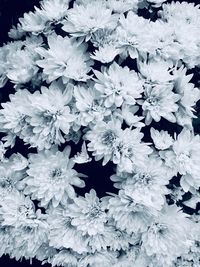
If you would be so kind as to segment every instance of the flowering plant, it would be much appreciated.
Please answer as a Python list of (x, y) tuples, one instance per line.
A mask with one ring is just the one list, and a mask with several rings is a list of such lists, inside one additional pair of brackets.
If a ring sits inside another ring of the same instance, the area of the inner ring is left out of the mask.
[[(200, 91), (195, 80), (200, 64), (200, 5), (184, 2), (167, 2), (163, 0), (42, 0), (33, 12), (26, 13), (9, 32), (9, 36), (13, 40), (0, 47), (0, 88), (7, 97), (1, 104), (0, 115), (0, 256), (8, 254), (17, 260), (35, 258), (52, 266), (77, 267), (198, 267), (200, 263), (200, 216), (198, 210), (200, 199), (200, 136), (195, 129), (195, 123), (198, 116), (198, 102), (200, 98)], [(105, 169), (107, 164), (113, 167), (110, 179), (113, 183), (113, 191), (101, 197), (95, 189), (87, 190), (87, 181), (93, 177), (87, 177), (87, 165), (95, 166), (95, 162), (99, 162)], [(18, 146), (19, 142), (29, 153), (22, 153)], [(12, 88), (9, 96), (5, 91), (8, 87)]]

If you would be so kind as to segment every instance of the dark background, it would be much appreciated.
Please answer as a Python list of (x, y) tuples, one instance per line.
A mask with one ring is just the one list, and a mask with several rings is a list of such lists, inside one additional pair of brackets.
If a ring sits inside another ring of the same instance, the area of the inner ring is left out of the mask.
[[(86, 188), (76, 190), (78, 194), (82, 195), (86, 192), (88, 192), (91, 188), (95, 189), (99, 197), (104, 196), (106, 192), (112, 192), (116, 193), (116, 190), (113, 188), (112, 183), (109, 178), (114, 172), (114, 167), (112, 163), (108, 163), (107, 165), (103, 167), (101, 162), (95, 162), (93, 159), (92, 162), (87, 164), (76, 166), (76, 170), (83, 173), (88, 175), (88, 178), (86, 178)], [(34, 10), (34, 6), (39, 6), (39, 0), (0, 0), (0, 46), (9, 41), (8, 34), (9, 29), (18, 22), (18, 18), (22, 16), (26, 12)], [(23, 260), (18, 262), (13, 259), (10, 259), (9, 256), (3, 256), (0, 260), (0, 267), (30, 267), (29, 261)], [(171, 133), (178, 132), (182, 129), (176, 125), (172, 124), (162, 119), (160, 122), (152, 126), (158, 129), (162, 129), (167, 130)], [(25, 146), (22, 141), (18, 139), (15, 148), (10, 151), (7, 156), (9, 157), (13, 152), (19, 152), (25, 156), (30, 152), (36, 152), (36, 149), (29, 149), (28, 146)], [(0, 89), (0, 102), (4, 102), (8, 101), (8, 96), (10, 93), (14, 93), (13, 85), (11, 83), (7, 83), (5, 87)], [(195, 68), (188, 72), (195, 73), (192, 82), (199, 86), (199, 70)], [(200, 134), (200, 119), (195, 119), (194, 124), (195, 132)], [(80, 150), (80, 143), (78, 146), (74, 146), (70, 141), (70, 145), (72, 145), (72, 153), (74, 154)], [(145, 141), (149, 142), (149, 129), (145, 127)], [(42, 266), (38, 260), (33, 260), (32, 265), (33, 267), (37, 267)], [(149, 13), (141, 10), (139, 14), (147, 18), (149, 17)], [(196, 108), (196, 115), (200, 118), (200, 104), (198, 104)], [(189, 2), (195, 2), (197, 5), (198, 1), (186, 1)], [(51, 265), (45, 264), (43, 266), (47, 267)]]

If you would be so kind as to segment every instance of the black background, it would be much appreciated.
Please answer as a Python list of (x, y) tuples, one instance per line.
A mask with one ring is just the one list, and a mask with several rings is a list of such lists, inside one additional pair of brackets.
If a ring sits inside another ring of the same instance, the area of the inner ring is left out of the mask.
[[(84, 193), (89, 191), (92, 187), (95, 189), (99, 197), (104, 196), (106, 192), (112, 192), (116, 193), (116, 190), (113, 188), (112, 183), (109, 178), (114, 172), (114, 166), (110, 163), (103, 167), (101, 162), (95, 162), (93, 159), (92, 162), (88, 164), (79, 165), (76, 169), (78, 171), (88, 175), (88, 178), (85, 179), (86, 183), (86, 188), (76, 190), (80, 195), (84, 195)], [(9, 40), (8, 36), (8, 32), (12, 25), (16, 25), (19, 17), (23, 16), (24, 12), (33, 11), (35, 6), (39, 6), (39, 0), (0, 0), (0, 47)], [(29, 261), (24, 260), (17, 262), (13, 259), (10, 259), (9, 256), (3, 256), (0, 260), (0, 267), (18, 267), (25, 266), (30, 267)], [(164, 120), (161, 120), (160, 122), (152, 126), (159, 129), (163, 129), (167, 130), (172, 133), (175, 132), (179, 132), (181, 129), (177, 125), (171, 124)], [(8, 156), (14, 152), (19, 152), (25, 156), (30, 152), (35, 152), (35, 149), (29, 149), (28, 146), (25, 146), (22, 141), (18, 139), (15, 148), (6, 155)], [(14, 93), (13, 85), (9, 83), (5, 87), (0, 89), (0, 102), (4, 102), (8, 101), (8, 93)], [(189, 72), (195, 73), (192, 81), (197, 85), (199, 85), (199, 69), (194, 69)], [(200, 132), (200, 122), (197, 118), (194, 122), (195, 132), (198, 133)], [(74, 146), (70, 141), (70, 145), (72, 145), (72, 150), (73, 154), (80, 150), (80, 145)], [(33, 267), (42, 266), (40, 262), (36, 260), (33, 260), (32, 265)], [(149, 129), (145, 127), (145, 135), (147, 139), (144, 141), (149, 141)], [(196, 116), (200, 117), (200, 104), (198, 104), (196, 108), (197, 112)], [(148, 17), (148, 13), (142, 11), (140, 15), (143, 15), (144, 17)], [(195, 2), (197, 5), (197, 1), (186, 1), (189, 2)], [(46, 267), (51, 265), (45, 264)]]

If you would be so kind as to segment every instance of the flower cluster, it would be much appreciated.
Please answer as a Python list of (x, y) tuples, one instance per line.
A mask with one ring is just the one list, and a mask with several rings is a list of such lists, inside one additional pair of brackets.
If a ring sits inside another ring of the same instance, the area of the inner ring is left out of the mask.
[[(200, 215), (198, 211), (200, 199), (200, 136), (193, 125), (198, 116), (198, 106), (200, 98), (200, 91), (195, 80), (200, 66), (200, 18), (200, 5), (184, 2), (175, 2), (167, 3), (163, 0), (42, 0), (39, 6), (19, 19), (19, 23), (10, 30), (9, 35), (13, 40), (0, 47), (0, 87), (2, 91), (10, 90), (0, 107), (0, 256), (8, 254), (17, 260), (35, 258), (52, 266), (79, 267), (198, 267), (200, 263), (199, 252)], [(80, 193), (87, 184), (87, 166), (84, 173), (77, 172), (88, 164), (95, 165), (95, 161), (105, 166), (110, 164), (113, 168), (113, 172), (109, 179), (113, 182), (114, 192), (109, 192), (101, 198), (93, 188), (88, 192)], [(19, 142), (24, 146), (25, 150), (19, 148)]]

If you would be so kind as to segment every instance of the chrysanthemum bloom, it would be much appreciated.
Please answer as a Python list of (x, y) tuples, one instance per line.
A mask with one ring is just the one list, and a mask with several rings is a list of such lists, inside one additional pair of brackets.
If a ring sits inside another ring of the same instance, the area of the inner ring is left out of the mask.
[(29, 168), (27, 171), (28, 176), (24, 181), (26, 185), (24, 192), (27, 194), (31, 195), (32, 199), (36, 199), (40, 201), (42, 206), (46, 206), (51, 203), (53, 207), (57, 207), (61, 203), (67, 203), (68, 199), (69, 198), (73, 199), (76, 195), (75, 191), (73, 186), (82, 187), (85, 185), (84, 181), (79, 178), (82, 175), (76, 172), (73, 168), (74, 164), (73, 160), (69, 158), (70, 152), (70, 148), (67, 146), (63, 152), (58, 151), (56, 147), (51, 148), (53, 149), (41, 151), (37, 154), (30, 154), (29, 159)]
[(155, 130), (154, 128), (151, 128), (150, 131), (152, 140), (153, 140), (155, 147), (159, 150), (163, 150), (167, 149), (171, 146), (172, 146), (174, 141), (172, 137), (172, 135), (171, 137), (167, 131), (160, 130), (162, 131)]
[(117, 262), (117, 258), (118, 254), (119, 253), (110, 251), (105, 250), (100, 251), (102, 252), (97, 252), (89, 254), (88, 254), (80, 259), (79, 264), (80, 267), (86, 267), (90, 266), (93, 267), (97, 267), (101, 266), (104, 267), (108, 267), (113, 266), (113, 264)]
[(58, 249), (64, 248), (68, 249), (72, 249), (74, 253), (75, 252), (79, 253), (79, 254), (87, 252), (89, 248), (87, 245), (88, 242), (85, 236), (83, 236), (81, 231), (78, 231), (76, 227), (71, 224), (71, 217), (67, 216), (65, 212), (65, 208), (58, 207), (57, 209), (53, 209), (48, 212), (48, 217), (47, 221), (49, 225), (50, 229), (49, 234), (49, 245)]
[(32, 146), (36, 146), (40, 149), (46, 148), (50, 148), (52, 144), (59, 144), (65, 141), (63, 137), (62, 133), (68, 134), (73, 121), (75, 121), (76, 117), (75, 115), (71, 113), (71, 110), (69, 106), (72, 96), (72, 87), (71, 83), (66, 86), (60, 81), (52, 83), (49, 88), (45, 87), (41, 87), (41, 94), (35, 92), (30, 99), (31, 101), (30, 108), (27, 113), (28, 117), (26, 120), (32, 128), (32, 134), (24, 133), (24, 140), (31, 144)]
[(138, 7), (139, 0), (107, 0), (106, 3), (107, 7), (113, 10), (113, 12), (120, 13), (125, 13), (127, 11), (132, 10), (136, 11)]
[(136, 203), (131, 197), (126, 195), (124, 191), (125, 190), (120, 190), (118, 195), (115, 196), (110, 198), (108, 208), (109, 209), (108, 213), (115, 221), (117, 227), (123, 231), (125, 230), (128, 234), (136, 233), (135, 234), (142, 232), (147, 228), (148, 224), (152, 219), (152, 214), (154, 214), (154, 211), (150, 208), (148, 206), (148, 208), (141, 204)]
[(79, 266), (78, 263), (78, 255), (74, 255), (74, 253), (73, 253), (68, 250), (66, 250), (62, 249), (62, 250), (58, 252), (51, 258), (50, 258), (48, 262), (54, 267), (55, 266), (62, 266), (75, 267)]
[(192, 129), (192, 119), (196, 117), (194, 113), (194, 108), (197, 102), (200, 98), (200, 92), (199, 88), (195, 87), (193, 83), (190, 82), (192, 75), (193, 74), (187, 75), (186, 74), (187, 69), (182, 67), (177, 70), (177, 77), (175, 81), (175, 90), (181, 97), (178, 103), (179, 107), (176, 113), (177, 123), (183, 126), (186, 126)]
[(39, 69), (35, 62), (39, 57), (37, 53), (36, 52), (32, 50), (33, 45), (37, 43), (38, 47), (40, 44), (40, 39), (39, 37), (37, 41), (33, 38), (26, 38), (26, 40), (24, 41), (11, 42), (6, 45), (0, 49), (0, 60), (1, 64), (0, 73), (0, 80), (1, 80), (0, 84), (3, 83), (1, 87), (6, 83), (7, 79), (10, 79), (10, 81), (16, 84), (22, 83), (26, 83), (28, 82), (35, 76)]
[(75, 41), (73, 38), (63, 37), (59, 35), (53, 34), (48, 37), (48, 43), (49, 49), (41, 48), (36, 49), (37, 53), (39, 53), (43, 59), (36, 61), (39, 67), (43, 68), (43, 74), (47, 76), (47, 81), (50, 82), (60, 77), (65, 80), (73, 79), (79, 81), (85, 81), (90, 77), (86, 74), (90, 71), (92, 63), (88, 53), (86, 53), (87, 48), (87, 44), (81, 44)]
[(17, 261), (18, 260), (22, 257), (26, 259), (33, 258), (35, 257), (37, 252), (43, 244), (48, 242), (48, 225), (45, 220), (45, 216), (43, 215), (40, 217), (42, 218), (34, 219), (27, 224), (22, 227), (15, 228), (15, 230), (13, 234), (13, 243), (14, 245), (12, 250), (10, 253), (11, 257), (15, 257)]
[(104, 105), (104, 100), (100, 98), (100, 94), (95, 88), (87, 86), (83, 86), (79, 85), (74, 87), (74, 95), (76, 103), (76, 107), (78, 111), (77, 123), (81, 125), (82, 126), (86, 126), (91, 122), (94, 124), (100, 121), (103, 121), (104, 117), (105, 117), (111, 114), (111, 113), (110, 109), (106, 108)]
[(148, 146), (150, 144), (140, 141), (143, 137), (143, 133), (142, 132), (141, 133), (139, 128), (133, 129), (129, 128), (125, 128), (127, 129), (121, 131), (120, 135), (119, 140), (116, 144), (113, 155), (113, 162), (118, 165), (117, 166), (120, 172), (121, 171), (131, 172), (138, 166), (143, 166), (145, 161), (146, 158), (147, 160), (148, 155), (152, 153), (152, 149)]
[(150, 87), (152, 86), (147, 86), (144, 93), (145, 95), (145, 99), (142, 105), (142, 107), (144, 111), (145, 118), (145, 122), (148, 126), (152, 121), (152, 119), (156, 121), (157, 122), (159, 122), (161, 118), (162, 117), (171, 122), (176, 122), (176, 118), (174, 114), (178, 109), (178, 106), (176, 102), (180, 99), (179, 95), (172, 92), (172, 88), (173, 87), (169, 86), (168, 87), (164, 86), (156, 85), (158, 86)]
[(28, 163), (26, 159), (22, 155), (18, 154), (14, 154), (9, 158), (9, 162), (8, 160), (1, 163), (0, 164), (0, 201), (1, 201), (10, 194), (11, 195), (21, 189), (21, 185), (20, 182), (26, 175), (25, 168), (27, 167)]
[(164, 160), (166, 165), (182, 175), (183, 175), (181, 179), (181, 184), (184, 190), (187, 191), (193, 188), (199, 188), (200, 184), (200, 167), (199, 163), (200, 153), (200, 139), (199, 135), (194, 135), (190, 130), (183, 129), (174, 142), (171, 148), (167, 150), (159, 152), (161, 156)]
[(168, 170), (162, 162), (158, 157), (150, 157), (146, 161), (143, 167), (136, 168), (135, 172), (123, 182), (121, 186), (124, 190), (125, 194), (133, 199), (136, 203), (140, 203), (148, 207), (148, 206), (161, 211), (163, 205), (166, 201), (164, 196), (170, 192), (166, 187), (172, 177), (172, 176), (168, 175)]
[(122, 131), (121, 126), (121, 122), (118, 120), (111, 120), (113, 121), (103, 122), (103, 121), (98, 123), (92, 127), (92, 129), (87, 132), (85, 136), (86, 140), (89, 140), (90, 142), (88, 145), (88, 151), (93, 151), (93, 155), (94, 155), (96, 160), (99, 160), (103, 158), (103, 163), (101, 164), (105, 165), (109, 160), (112, 160), (114, 151), (120, 135)]
[(95, 88), (100, 92), (102, 97), (105, 98), (105, 106), (109, 109), (112, 105), (116, 105), (116, 107), (120, 107), (124, 101), (128, 104), (134, 105), (136, 103), (136, 99), (140, 98), (143, 91), (143, 82), (139, 78), (136, 72), (132, 70), (132, 71), (127, 67), (120, 67), (117, 63), (113, 63), (108, 69), (104, 67), (101, 72), (97, 71), (93, 71), (98, 79), (94, 79), (96, 83)]
[(10, 226), (23, 227), (33, 223), (33, 219), (36, 220), (39, 215), (39, 210), (35, 211), (34, 203), (31, 201), (30, 197), (26, 197), (20, 192), (16, 191), (11, 194), (9, 194), (5, 197), (1, 203), (0, 210), (0, 217), (1, 225), (4, 226)]
[(105, 3), (102, 2), (104, 1), (95, 1), (95, 4), (90, 2), (85, 4), (86, 5), (80, 4), (81, 5), (74, 4), (73, 8), (69, 10), (67, 16), (66, 21), (63, 21), (64, 26), (61, 28), (65, 31), (71, 34), (72, 36), (77, 37), (81, 37), (86, 38), (86, 42), (87, 41), (91, 38), (91, 34), (100, 29), (108, 28), (112, 29), (116, 27), (118, 18), (118, 15), (114, 14), (112, 14), (112, 10), (106, 7)]
[(82, 231), (84, 236), (85, 234), (92, 235), (96, 235), (97, 233), (101, 233), (104, 229), (105, 224), (107, 220), (107, 216), (105, 211), (106, 209), (106, 203), (102, 200), (99, 199), (96, 194), (95, 190), (91, 189), (90, 193), (86, 193), (84, 198), (80, 196), (78, 197), (73, 199), (74, 203), (70, 204), (67, 205), (66, 211), (66, 215), (67, 215), (72, 218), (71, 219), (71, 223), (72, 225), (77, 227), (77, 230)]
[(67, 14), (69, 3), (70, 0), (44, 0), (40, 2), (41, 7), (39, 8), (35, 8), (36, 12), (37, 13), (44, 17), (47, 21), (54, 22), (58, 22), (66, 16)]
[(170, 263), (179, 256), (185, 251), (187, 251), (189, 244), (190, 246), (189, 234), (191, 225), (190, 220), (186, 218), (186, 215), (180, 211), (179, 207), (172, 205), (174, 206), (165, 206), (162, 211), (157, 218), (155, 218), (148, 228), (147, 231), (142, 234), (142, 246), (145, 250), (148, 256), (155, 256), (163, 265), (166, 264), (166, 265)]
[(11, 131), (13, 134), (20, 135), (23, 128), (23, 131), (27, 126), (28, 128), (28, 123), (26, 122), (26, 118), (27, 116), (25, 115), (30, 107), (30, 100), (29, 98), (30, 92), (26, 90), (18, 90), (14, 95), (10, 95), (9, 98), (10, 98), (10, 102), (3, 103), (0, 105), (4, 108), (0, 110), (0, 123), (1, 131), (7, 132)]
[(48, 25), (46, 24), (47, 22), (46, 18), (37, 12), (28, 12), (30, 13), (25, 13), (23, 17), (19, 19), (20, 24), (19, 25), (18, 29), (20, 30), (18, 31), (30, 32), (33, 34), (37, 35), (43, 32), (44, 31), (48, 31), (49, 29)]
[(140, 51), (141, 55), (146, 49), (144, 41), (145, 36), (149, 34), (150, 29), (149, 28), (148, 22), (142, 17), (136, 15), (133, 11), (129, 11), (126, 17), (123, 15), (121, 15), (119, 21), (119, 25), (116, 30), (117, 31), (118, 41), (118, 46), (121, 50), (122, 56), (122, 58), (126, 58), (128, 55), (133, 59), (138, 58), (139, 54)]

